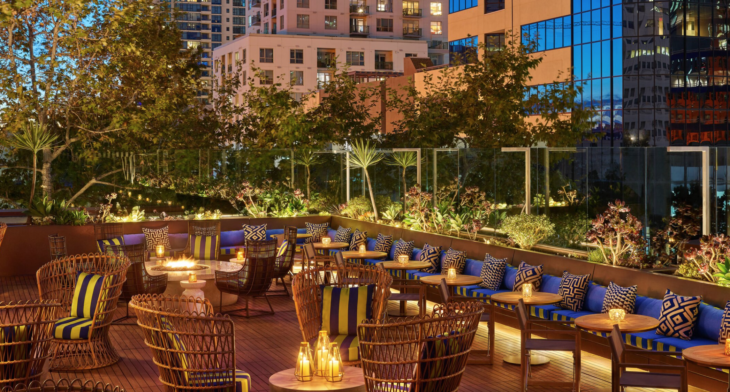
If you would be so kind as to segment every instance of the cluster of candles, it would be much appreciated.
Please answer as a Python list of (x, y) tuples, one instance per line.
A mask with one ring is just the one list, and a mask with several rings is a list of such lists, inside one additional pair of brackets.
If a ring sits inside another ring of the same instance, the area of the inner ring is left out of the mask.
[(344, 371), (338, 345), (329, 341), (328, 333), (325, 331), (320, 331), (318, 337), (314, 356), (312, 356), (309, 343), (305, 342), (301, 343), (298, 357), (295, 369), (295, 376), (297, 380), (302, 382), (311, 381), (314, 376), (324, 377), (327, 382), (341, 382), (344, 376)]
[(531, 298), (533, 294), (533, 291), (534, 287), (532, 283), (526, 283), (522, 285), (522, 292), (523, 298)]
[(624, 309), (610, 309), (609, 312), (609, 317), (612, 322), (617, 323), (618, 323), (624, 320), (625, 318), (626, 313)]

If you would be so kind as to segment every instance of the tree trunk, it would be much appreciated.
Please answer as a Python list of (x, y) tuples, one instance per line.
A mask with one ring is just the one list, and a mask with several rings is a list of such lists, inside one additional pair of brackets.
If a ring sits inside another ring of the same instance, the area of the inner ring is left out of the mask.
[(367, 169), (364, 170), (367, 182), (369, 192), (373, 209), (374, 215), (374, 219), (377, 220), (378, 218), (378, 213), (377, 208), (375, 202), (374, 195), (373, 193), (370, 178)]
[(310, 176), (311, 178), (310, 167), (308, 166), (306, 166), (306, 173), (307, 199), (311, 201), (310, 190)]
[(406, 177), (406, 167), (403, 167), (402, 177), (403, 185), (403, 193), (404, 191), (403, 198), (403, 211), (405, 211), (406, 205), (406, 196), (407, 192)]
[(53, 159), (53, 154), (51, 149), (44, 149), (43, 152), (42, 178), (42, 185), (43, 195), (51, 199), (53, 190), (52, 183), (52, 170), (51, 166)]
[(32, 150), (33, 158), (33, 163), (32, 180), (30, 196), (28, 208), (32, 208), (32, 205), (34, 197), (37, 177), (36, 175), (37, 167), (37, 159), (36, 152)]

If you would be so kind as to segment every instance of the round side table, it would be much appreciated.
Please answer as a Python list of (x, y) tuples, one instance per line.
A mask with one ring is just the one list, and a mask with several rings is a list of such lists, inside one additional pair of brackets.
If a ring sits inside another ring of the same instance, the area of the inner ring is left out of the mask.
[(182, 295), (191, 297), (199, 297), (203, 300), (205, 298), (203, 290), (201, 290), (205, 287), (207, 280), (200, 280), (191, 283), (187, 279), (179, 282), (184, 291), (183, 290)]
[(624, 320), (616, 324), (610, 319), (608, 313), (601, 313), (578, 317), (574, 321), (577, 327), (591, 331), (608, 333), (612, 332), (614, 325), (618, 325), (619, 329), (622, 333), (641, 332), (656, 329), (659, 324), (659, 320), (653, 317), (633, 314), (626, 314)]
[[(413, 260), (409, 260), (409, 263), (403, 264), (397, 261), (385, 261), (380, 264), (387, 270), (397, 270), (401, 272), (401, 278), (396, 280), (403, 282), (408, 280), (402, 276), (406, 270), (422, 270), (431, 267), (431, 263)], [(409, 311), (406, 307), (406, 300), (400, 300), (399, 311), (391, 311), (387, 314), (392, 317), (404, 317), (417, 316), (420, 312)], [(407, 294), (406, 292), (401, 294)]]
[[(724, 355), (724, 344), (718, 344), (716, 345), (705, 345), (692, 347), (682, 350), (682, 355), (685, 361), (693, 363), (699, 366), (723, 369), (730, 369), (730, 356)], [(727, 390), (730, 391), (730, 386)]]
[(296, 379), (293, 368), (276, 373), (269, 378), (270, 392), (295, 392), (299, 391), (320, 392), (332, 391), (343, 392), (366, 392), (364, 376), (360, 368), (346, 366), (344, 369), (344, 376), (342, 381), (338, 382), (327, 382), (324, 377), (319, 377), (315, 376), (312, 381), (303, 382)]

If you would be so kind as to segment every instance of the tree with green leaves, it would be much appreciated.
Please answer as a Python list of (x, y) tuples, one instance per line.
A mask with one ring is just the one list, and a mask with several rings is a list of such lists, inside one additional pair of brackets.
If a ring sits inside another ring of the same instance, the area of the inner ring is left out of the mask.
[(294, 159), (294, 163), (298, 165), (304, 166), (306, 171), (306, 191), (307, 199), (311, 199), (310, 178), (311, 180), (311, 167), (320, 164), (322, 161), (319, 155), (314, 152), (314, 151), (307, 149), (296, 152)]
[(401, 151), (399, 152), (394, 152), (388, 161), (385, 162), (389, 165), (400, 167), (402, 174), (403, 203), (404, 207), (406, 202), (406, 195), (408, 191), (406, 180), (406, 171), (408, 167), (413, 167), (417, 166), (418, 162), (417, 157), (417, 153), (412, 151)]
[(37, 154), (42, 151), (51, 147), (56, 138), (56, 136), (49, 133), (44, 124), (36, 122), (28, 122), (22, 126), (21, 131), (12, 135), (14, 137), (9, 141), (9, 145), (17, 149), (30, 151), (32, 154), (32, 177), (31, 188), (28, 206), (32, 206), (35, 192), (37, 168)]
[(355, 168), (362, 168), (365, 175), (374, 214), (374, 219), (378, 219), (378, 213), (375, 200), (368, 169), (383, 160), (384, 156), (376, 150), (375, 146), (371, 144), (369, 140), (365, 141), (361, 139), (357, 139), (353, 141), (351, 148), (351, 162)]

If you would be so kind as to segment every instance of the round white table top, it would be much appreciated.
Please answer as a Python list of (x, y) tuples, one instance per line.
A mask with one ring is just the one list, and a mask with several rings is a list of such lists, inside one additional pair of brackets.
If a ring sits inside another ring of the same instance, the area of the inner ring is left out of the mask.
[(168, 274), (168, 281), (174, 281), (178, 282), (188, 279), (190, 273), (193, 272), (197, 275), (199, 281), (207, 279), (215, 280), (215, 271), (219, 270), (229, 272), (239, 271), (242, 267), (242, 264), (215, 260), (197, 260), (195, 264), (205, 265), (209, 268), (193, 271), (156, 271), (151, 268), (157, 265), (156, 262), (144, 262), (149, 275), (156, 276), (164, 274)]
[(314, 376), (312, 381), (303, 382), (296, 380), (293, 369), (284, 370), (273, 375), (269, 378), (270, 391), (275, 392), (291, 392), (298, 391), (321, 392), (329, 391), (350, 392), (366, 392), (363, 372), (360, 368), (345, 366), (343, 380), (338, 382), (327, 382), (324, 377)]

